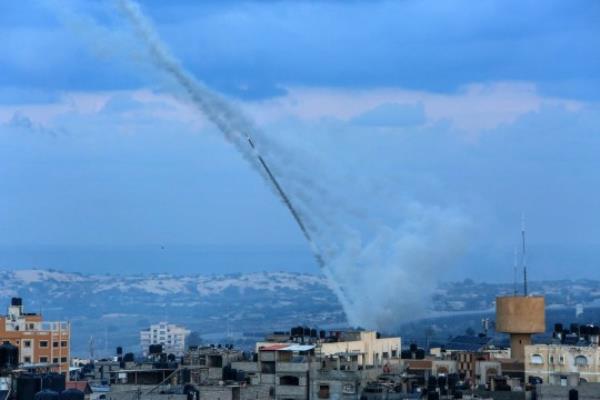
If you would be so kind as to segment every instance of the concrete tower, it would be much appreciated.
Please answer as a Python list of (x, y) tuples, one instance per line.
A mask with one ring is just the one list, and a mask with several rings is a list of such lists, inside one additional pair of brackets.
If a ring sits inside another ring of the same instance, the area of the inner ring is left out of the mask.
[(511, 358), (524, 362), (524, 346), (531, 344), (531, 338), (532, 334), (545, 332), (545, 301), (543, 296), (504, 296), (496, 298), (496, 331), (510, 334), (511, 346)]

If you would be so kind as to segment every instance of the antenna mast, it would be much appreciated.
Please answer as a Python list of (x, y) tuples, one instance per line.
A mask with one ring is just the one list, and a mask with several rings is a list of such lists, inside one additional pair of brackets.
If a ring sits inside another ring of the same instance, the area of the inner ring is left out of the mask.
[(514, 251), (514, 255), (513, 274), (513, 296), (517, 296), (518, 292), (517, 287), (517, 278), (518, 272), (517, 274), (518, 266), (518, 253), (517, 248), (515, 245)]
[(522, 217), (521, 231), (522, 241), (522, 258), (523, 278), (524, 296), (528, 295), (527, 273), (526, 258), (526, 252), (525, 229), (525, 218), (523, 214)]

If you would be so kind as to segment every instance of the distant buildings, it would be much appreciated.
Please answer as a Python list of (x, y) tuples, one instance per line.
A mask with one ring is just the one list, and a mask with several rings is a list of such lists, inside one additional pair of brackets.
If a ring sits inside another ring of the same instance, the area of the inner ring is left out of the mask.
[(16, 346), (18, 353), (18, 362), (21, 367), (28, 368), (45, 368), (50, 371), (68, 375), (70, 359), (70, 323), (62, 321), (43, 321), (41, 314), (24, 312), (22, 299), (16, 297), (12, 299), (6, 316), (0, 316), (0, 342)]
[(160, 323), (151, 325), (149, 329), (143, 330), (140, 333), (140, 343), (144, 356), (148, 355), (150, 345), (162, 345), (164, 353), (180, 356), (184, 355), (187, 336), (191, 333), (186, 328), (165, 322), (158, 322)]

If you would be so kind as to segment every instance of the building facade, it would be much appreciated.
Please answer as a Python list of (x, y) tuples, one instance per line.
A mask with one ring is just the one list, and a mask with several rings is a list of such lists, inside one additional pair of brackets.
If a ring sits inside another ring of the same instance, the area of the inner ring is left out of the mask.
[(19, 363), (25, 366), (46, 365), (52, 371), (68, 375), (70, 360), (70, 323), (62, 321), (43, 321), (41, 314), (31, 313), (25, 313), (21, 298), (12, 298), (6, 316), (0, 316), (0, 342), (4, 343), (8, 342), (17, 347), (19, 352)]
[(544, 383), (560, 385), (570, 385), (572, 380), (579, 382), (600, 382), (600, 347), (594, 344), (588, 345), (546, 344), (539, 344), (537, 345), (530, 345), (525, 347), (525, 367), (526, 379), (530, 379), (541, 378)]
[(170, 354), (174, 354), (177, 356), (182, 356), (185, 351), (185, 346), (186, 340), (190, 333), (190, 331), (183, 327), (165, 322), (158, 322), (160, 323), (151, 325), (149, 329), (140, 332), (140, 342), (143, 354), (147, 357), (150, 344), (151, 345), (157, 345), (159, 344), (163, 346), (163, 352)]

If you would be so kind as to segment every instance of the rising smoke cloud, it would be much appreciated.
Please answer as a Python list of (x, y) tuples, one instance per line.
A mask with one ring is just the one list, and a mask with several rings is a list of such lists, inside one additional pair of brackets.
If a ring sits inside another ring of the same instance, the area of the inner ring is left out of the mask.
[[(350, 178), (314, 170), (306, 157), (285, 143), (280, 143), (259, 131), (243, 113), (221, 97), (204, 86), (179, 64), (166, 48), (137, 4), (129, 0), (120, 0), (121, 8), (142, 40), (154, 65), (169, 76), (203, 114), (215, 125), (257, 172), (261, 174), (278, 195), (282, 196), (269, 177), (269, 170), (262, 167), (259, 153), (266, 158), (277, 179), (285, 184), (285, 191), (299, 216), (299, 222), (322, 266), (322, 270), (339, 299), (351, 325), (369, 328), (394, 329), (404, 322), (424, 314), (426, 301), (432, 290), (437, 270), (446, 267), (464, 245), (464, 231), (468, 223), (459, 211), (427, 206), (406, 199), (396, 205), (395, 213), (400, 218), (373, 220), (369, 210), (352, 202), (345, 191), (356, 183)], [(256, 147), (248, 142), (249, 137), (254, 139)]]

